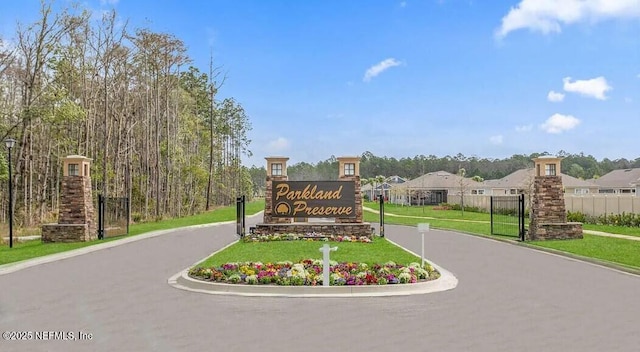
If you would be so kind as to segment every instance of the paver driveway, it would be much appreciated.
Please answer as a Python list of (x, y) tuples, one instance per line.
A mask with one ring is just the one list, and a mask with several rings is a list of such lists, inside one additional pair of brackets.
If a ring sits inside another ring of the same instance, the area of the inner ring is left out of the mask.
[[(0, 276), (0, 331), (63, 331), (91, 333), (93, 339), (82, 341), (0, 341), (0, 351), (515, 351), (640, 351), (640, 277), (515, 246), (451, 232), (433, 230), (427, 234), (426, 251), (430, 259), (454, 273), (459, 279), (458, 287), (451, 291), (415, 296), (364, 298), (257, 298), (209, 295), (178, 290), (166, 284), (168, 278), (214, 250), (234, 240), (234, 225), (184, 230)], [(418, 253), (420, 244), (416, 228), (386, 225), (388, 238)]]

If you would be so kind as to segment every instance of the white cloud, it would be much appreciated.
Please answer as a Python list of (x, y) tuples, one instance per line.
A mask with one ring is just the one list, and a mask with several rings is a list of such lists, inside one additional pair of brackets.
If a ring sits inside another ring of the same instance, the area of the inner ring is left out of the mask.
[(104, 6), (105, 5), (117, 5), (119, 1), (120, 0), (100, 0), (100, 4)]
[(552, 90), (551, 92), (550, 90), (547, 96), (548, 101), (553, 102), (561, 102), (564, 100), (565, 94), (557, 92), (556, 92)]
[(533, 129), (533, 125), (529, 124), (531, 125), (516, 126), (516, 132), (528, 132), (532, 130)]
[(569, 115), (564, 115), (556, 113), (550, 117), (539, 127), (545, 131), (545, 132), (555, 134), (559, 134), (565, 131), (571, 130), (579, 125), (581, 121), (573, 116)]
[(639, 75), (638, 73), (637, 78), (640, 78), (640, 74)]
[(369, 82), (373, 78), (377, 76), (381, 73), (392, 67), (401, 65), (401, 62), (393, 58), (388, 58), (374, 65), (367, 69), (363, 78), (363, 82)]
[(613, 88), (609, 85), (604, 77), (601, 76), (599, 77), (587, 80), (579, 80), (571, 81), (571, 77), (567, 77), (563, 79), (564, 84), (563, 89), (568, 92), (576, 93), (587, 96), (592, 97), (599, 100), (606, 100), (607, 98), (604, 94)]
[(400, 1), (400, 7), (404, 7), (402, 8), (406, 7), (407, 3), (406, 1), (402, 1), (401, 3)]
[(489, 139), (490, 143), (495, 145), (499, 145), (503, 143), (503, 136), (501, 135), (494, 135), (496, 136), (491, 136)]
[(268, 151), (271, 152), (278, 152), (283, 151), (288, 149), (290, 145), (290, 143), (287, 139), (283, 137), (279, 137), (279, 138), (269, 142), (267, 146)]
[(502, 23), (496, 34), (497, 38), (502, 38), (512, 31), (523, 29), (541, 32), (545, 34), (553, 32), (560, 33), (563, 25), (568, 25), (580, 22), (594, 23), (601, 20), (620, 18), (640, 18), (640, 0), (522, 0), (519, 4), (511, 8), (507, 15), (502, 18)]

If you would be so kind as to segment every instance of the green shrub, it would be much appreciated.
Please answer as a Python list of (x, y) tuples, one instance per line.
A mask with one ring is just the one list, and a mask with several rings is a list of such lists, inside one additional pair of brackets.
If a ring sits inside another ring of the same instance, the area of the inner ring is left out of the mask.
[(141, 213), (135, 212), (131, 214), (132, 220), (135, 223), (139, 223), (141, 222), (143, 218)]
[(567, 220), (571, 222), (579, 222), (587, 224), (620, 226), (627, 227), (640, 227), (640, 215), (633, 213), (609, 214), (605, 214), (598, 216), (593, 216), (578, 212), (567, 211)]
[(587, 216), (584, 214), (580, 212), (575, 212), (567, 211), (567, 221), (572, 222), (588, 223), (587, 220)]
[[(439, 207), (440, 206), (444, 208), (448, 208), (452, 210), (462, 210), (462, 208), (460, 204), (440, 203)], [(479, 207), (465, 206), (464, 211), (480, 213), (487, 213), (487, 211)]]

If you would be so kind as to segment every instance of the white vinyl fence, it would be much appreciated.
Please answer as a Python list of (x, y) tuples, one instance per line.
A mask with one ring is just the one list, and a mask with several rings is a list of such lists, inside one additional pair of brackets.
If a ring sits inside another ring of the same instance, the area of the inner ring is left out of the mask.
[[(565, 206), (567, 211), (576, 212), (580, 212), (588, 215), (597, 216), (605, 214), (640, 213), (640, 197), (632, 195), (600, 194), (574, 195), (569, 195), (565, 194)], [(476, 207), (489, 211), (490, 207), (490, 195), (464, 195), (464, 203), (466, 207)], [(448, 195), (448, 203), (455, 204), (460, 204), (460, 195)], [(525, 199), (525, 204), (527, 208), (530, 206), (528, 195)]]
[(567, 211), (580, 212), (589, 215), (597, 216), (605, 214), (639, 213), (640, 213), (640, 197), (632, 195), (617, 195), (613, 194), (609, 195), (601, 194), (596, 194), (592, 195), (579, 195), (565, 196), (565, 203)]

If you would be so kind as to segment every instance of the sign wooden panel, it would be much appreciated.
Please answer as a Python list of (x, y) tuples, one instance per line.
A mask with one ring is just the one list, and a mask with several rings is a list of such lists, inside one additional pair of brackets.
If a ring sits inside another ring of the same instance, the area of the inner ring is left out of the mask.
[(355, 205), (355, 181), (273, 181), (272, 186), (272, 202), (273, 206), (272, 217), (309, 217), (332, 218), (352, 218), (356, 217)]

